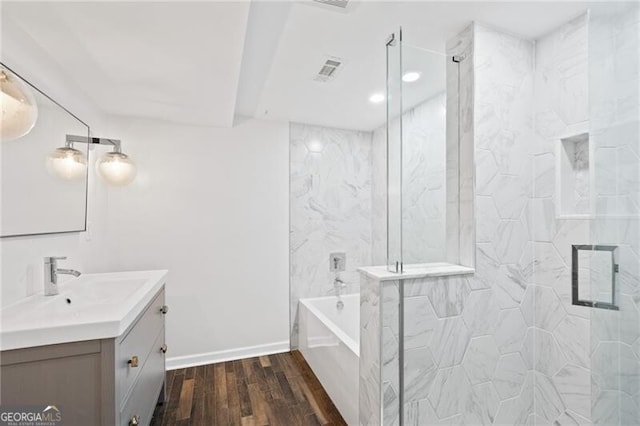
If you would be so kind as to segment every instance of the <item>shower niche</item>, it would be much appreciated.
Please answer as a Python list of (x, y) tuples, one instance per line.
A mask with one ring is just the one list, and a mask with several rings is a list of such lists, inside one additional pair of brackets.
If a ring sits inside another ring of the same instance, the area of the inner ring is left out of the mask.
[(559, 140), (556, 170), (556, 191), (558, 197), (556, 217), (566, 219), (591, 218), (591, 190), (590, 163), (589, 132), (582, 132), (564, 137)]

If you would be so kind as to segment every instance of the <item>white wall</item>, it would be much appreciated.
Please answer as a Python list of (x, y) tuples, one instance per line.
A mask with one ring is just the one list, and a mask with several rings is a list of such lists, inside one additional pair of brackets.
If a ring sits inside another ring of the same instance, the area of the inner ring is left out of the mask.
[[(64, 255), (70, 257), (63, 265), (87, 272), (100, 269), (104, 259), (103, 244), (106, 197), (103, 184), (95, 179), (93, 168), (89, 168), (89, 200), (88, 219), (90, 223), (89, 233), (12, 238), (0, 238), (0, 305), (4, 306), (43, 289), (43, 256)], [(90, 125), (95, 134), (106, 130), (106, 118), (86, 96), (78, 91), (72, 81), (65, 77), (65, 71), (25, 33), (7, 20), (3, 18), (1, 28), (2, 47), (1, 56), (2, 61)], [(51, 208), (64, 209), (62, 204)], [(64, 145), (64, 140), (60, 140), (60, 145)], [(3, 186), (10, 183), (2, 182)]]
[(263, 352), (289, 349), (288, 318), (288, 225), (288, 160), (288, 124), (248, 119), (233, 128), (212, 128), (178, 125), (154, 120), (113, 117), (111, 123), (114, 133), (123, 140), (124, 150), (137, 161), (139, 173), (135, 182), (127, 188), (110, 191), (108, 217), (110, 270), (128, 270), (166, 268), (170, 270), (167, 288), (167, 300), (170, 310), (167, 320), (168, 367), (193, 363), (204, 363)]
[[(207, 362), (228, 357), (240, 357), (256, 352), (288, 349), (288, 124), (249, 120), (229, 129), (179, 126), (155, 121), (107, 117), (67, 79), (65, 68), (40, 49), (36, 42), (9, 21), (2, 20), (2, 60), (89, 124), (94, 134), (122, 139), (124, 150), (138, 162), (139, 175), (132, 187), (109, 188), (95, 176), (90, 165), (89, 199), (89, 232), (73, 234), (0, 239), (1, 262), (0, 303), (4, 306), (43, 289), (42, 257), (50, 255), (67, 255), (64, 265), (86, 273), (137, 269), (168, 268), (170, 272), (167, 295), (171, 311), (167, 318), (167, 338), (170, 358), (185, 357), (178, 362)], [(99, 147), (91, 151), (94, 159), (107, 148)]]

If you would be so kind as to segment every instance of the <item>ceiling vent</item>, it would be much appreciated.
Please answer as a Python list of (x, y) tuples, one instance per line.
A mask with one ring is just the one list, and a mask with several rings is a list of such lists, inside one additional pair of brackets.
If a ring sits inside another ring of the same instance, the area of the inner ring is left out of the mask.
[(312, 1), (328, 6), (339, 8), (345, 10), (346, 10), (349, 3), (349, 0), (312, 0)]
[(334, 79), (339, 73), (342, 69), (344, 65), (344, 61), (340, 58), (331, 56), (324, 57), (324, 62), (314, 80), (320, 82), (327, 82)]
[(307, 2), (303, 2), (303, 4), (319, 7), (329, 11), (337, 12), (347, 14), (354, 10), (354, 8), (363, 0), (312, 0)]

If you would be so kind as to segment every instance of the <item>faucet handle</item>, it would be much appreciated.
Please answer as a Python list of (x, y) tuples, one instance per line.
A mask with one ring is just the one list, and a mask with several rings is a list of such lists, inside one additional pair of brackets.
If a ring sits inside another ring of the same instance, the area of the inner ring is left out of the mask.
[(63, 260), (67, 259), (67, 256), (53, 256), (49, 257), (45, 257), (44, 259), (46, 263), (49, 263), (54, 262), (57, 260)]

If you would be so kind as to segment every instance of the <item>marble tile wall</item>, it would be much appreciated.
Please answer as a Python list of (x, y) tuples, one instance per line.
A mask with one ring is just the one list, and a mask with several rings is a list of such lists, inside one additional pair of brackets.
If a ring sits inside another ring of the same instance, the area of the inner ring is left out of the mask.
[[(640, 214), (640, 72), (640, 6), (628, 4), (616, 14), (610, 7), (575, 19), (533, 43), (475, 24), (451, 43), (458, 46), (467, 36), (473, 44), (473, 139), (475, 148), (476, 272), (473, 276), (433, 278), (386, 283), (380, 287), (380, 397), (384, 424), (397, 424), (399, 395), (397, 310), (400, 284), (405, 292), (404, 412), (406, 424), (515, 424), (558, 425), (580, 424), (635, 425), (640, 417)], [(618, 278), (620, 312), (571, 305), (571, 244), (616, 244), (620, 272)], [(590, 130), (590, 192), (596, 201), (590, 205), (594, 218), (559, 216), (558, 166), (562, 138)]]
[(469, 26), (459, 35), (448, 41), (446, 48), (448, 57), (458, 56), (464, 59), (460, 62), (447, 61), (447, 115), (447, 151), (446, 155), (447, 173), (446, 206), (447, 204), (446, 223), (447, 238), (446, 257), (447, 262), (473, 267), (475, 263), (476, 226), (475, 185), (476, 154), (474, 146), (475, 130), (475, 65), (473, 26)]
[(571, 244), (590, 244), (590, 220), (566, 214), (588, 213), (589, 202), (585, 208), (560, 209), (558, 204), (564, 204), (574, 195), (562, 190), (565, 179), (573, 177), (561, 171), (563, 156), (568, 154), (560, 139), (583, 133), (589, 129), (588, 88), (588, 15), (583, 15), (562, 26), (536, 42), (534, 108), (533, 113), (536, 137), (532, 159), (534, 169), (532, 194), (526, 207), (529, 241), (525, 249), (536, 260), (530, 265), (524, 265), (522, 272), (529, 285), (526, 298), (533, 301), (532, 310), (525, 315), (529, 331), (526, 342), (533, 347), (533, 357), (527, 364), (535, 373), (534, 387), (535, 423), (540, 425), (559, 424), (589, 424), (591, 420), (591, 405), (590, 317), (593, 309), (571, 305)]
[(617, 276), (619, 311), (594, 310), (591, 316), (590, 348), (591, 352), (592, 403), (591, 411), (594, 424), (637, 424), (640, 417), (640, 252), (640, 148), (640, 5), (636, 3), (594, 5), (590, 12), (589, 33), (589, 57), (599, 59), (589, 62), (589, 106), (593, 162), (593, 191), (595, 198), (595, 215), (591, 228), (591, 237), (594, 242), (618, 245), (617, 253), (620, 271)]
[(378, 281), (362, 274), (360, 284), (361, 288), (360, 309), (360, 341), (359, 364), (359, 424), (363, 426), (382, 424), (383, 401), (381, 383), (381, 363), (383, 362), (381, 352), (382, 339), (381, 328), (381, 287)]
[(470, 383), (484, 383), (484, 399), (480, 405), (488, 417), (479, 424), (521, 424), (531, 421), (534, 410), (535, 374), (532, 368), (534, 349), (528, 338), (532, 331), (526, 319), (534, 306), (533, 300), (525, 295), (531, 291), (531, 283), (525, 272), (533, 262), (534, 253), (526, 248), (529, 240), (527, 202), (532, 192), (533, 181), (531, 157), (535, 139), (532, 116), (534, 49), (533, 43), (476, 24), (474, 33), (475, 87), (474, 95), (476, 175), (476, 225), (477, 229), (476, 274), (468, 282), (471, 293), (463, 308), (462, 314), (471, 328), (481, 326), (471, 323), (471, 319), (488, 315), (497, 317), (494, 328), (471, 331), (471, 338), (464, 363), (486, 365), (483, 379), (469, 376)]
[[(446, 123), (445, 110), (446, 94), (442, 93), (427, 100), (403, 114), (403, 209), (402, 215), (403, 225), (403, 261), (405, 265), (412, 264), (443, 261), (446, 255), (446, 213), (445, 209), (446, 195), (446, 177), (445, 173), (446, 149)], [(383, 126), (373, 131), (372, 142), (373, 163), (372, 194), (373, 229), (372, 256), (374, 265), (385, 265), (387, 260), (386, 187), (386, 127)]]
[(372, 244), (372, 265), (387, 265), (387, 202), (386, 149), (386, 132), (384, 126), (373, 131), (372, 136)]
[[(635, 424), (640, 417), (638, 388), (640, 367), (637, 356), (632, 356), (640, 334), (639, 310), (635, 302), (639, 293), (640, 259), (635, 248), (640, 240), (637, 206), (633, 201), (640, 188), (638, 177), (640, 164), (634, 147), (640, 139), (638, 120), (638, 74), (629, 73), (637, 64), (640, 54), (638, 5), (634, 11), (592, 8), (590, 14), (578, 18), (537, 42), (535, 116), (538, 141), (534, 158), (535, 176), (533, 197), (530, 201), (531, 238), (535, 254), (533, 298), (536, 308), (533, 313), (536, 381), (535, 386), (536, 424)], [(621, 273), (617, 276), (619, 312), (573, 306), (570, 300), (570, 244), (616, 244)], [(556, 188), (551, 185), (554, 168), (559, 167), (560, 137), (582, 133), (587, 128), (590, 133), (590, 201), (587, 206), (592, 218), (578, 219), (552, 213), (564, 195), (558, 181), (564, 176), (556, 170)]]
[(371, 264), (372, 196), (371, 180), (372, 176), (371, 133), (336, 129), (292, 123), (290, 130), (290, 284), (291, 346), (297, 347), (297, 327), (298, 299), (303, 298), (335, 295), (334, 281), (335, 273), (329, 271), (329, 255), (333, 252), (346, 252), (346, 271), (339, 273), (340, 278), (347, 283), (346, 293), (358, 292), (359, 277), (356, 268)]
[(446, 145), (445, 135), (446, 131), (446, 95), (444, 92), (425, 101), (403, 115), (403, 203), (402, 207), (403, 231), (403, 264), (417, 264), (444, 260), (446, 239), (445, 218), (445, 203), (446, 177), (445, 173)]
[(525, 297), (529, 285), (522, 271), (533, 263), (533, 252), (525, 250), (528, 242), (526, 207), (531, 189), (532, 116), (533, 62), (533, 44), (475, 24), (460, 35), (467, 39), (455, 40), (449, 45), (458, 47), (462, 42), (473, 47), (473, 55), (464, 60), (472, 60), (475, 83), (470, 99), (475, 99), (470, 132), (475, 142), (477, 194), (475, 200), (477, 215), (476, 273), (472, 276), (458, 276), (409, 280), (382, 285), (382, 396), (384, 425), (397, 424), (399, 386), (398, 379), (398, 344), (400, 337), (397, 332), (399, 285), (403, 286), (405, 298), (404, 369), (404, 412), (406, 425), (440, 424), (523, 424), (533, 419), (534, 409), (533, 328), (529, 327), (525, 318), (533, 309), (533, 300)]

